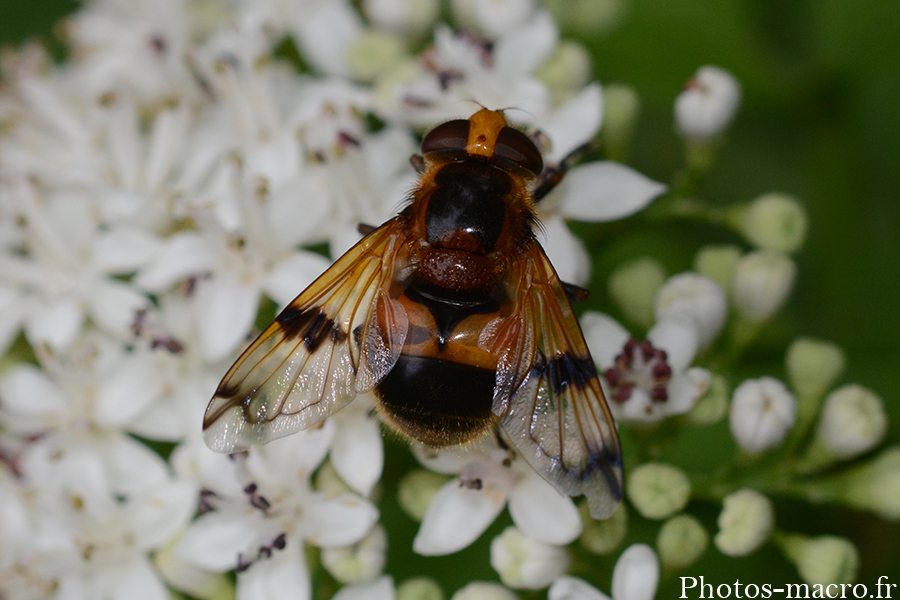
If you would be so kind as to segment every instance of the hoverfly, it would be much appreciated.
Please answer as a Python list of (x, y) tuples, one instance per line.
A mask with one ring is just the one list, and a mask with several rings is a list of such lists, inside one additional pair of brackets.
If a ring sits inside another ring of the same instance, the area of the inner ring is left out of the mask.
[(473, 441), (500, 429), (503, 441), (558, 490), (571, 496), (586, 495), (594, 518), (607, 518), (623, 495), (623, 472), (618, 436), (591, 357), (564, 287), (535, 235), (534, 185), (543, 171), (542, 154), (526, 134), (509, 126), (502, 112), (482, 109), (466, 120), (453, 120), (437, 126), (424, 137), (418, 162), (421, 177), (405, 208), (395, 217), (370, 232), (288, 305), (238, 359), (220, 383), (202, 421), (205, 441), (213, 451), (232, 453), (314, 426), (349, 403), (358, 393), (373, 391), (382, 421), (402, 434), (434, 449)]

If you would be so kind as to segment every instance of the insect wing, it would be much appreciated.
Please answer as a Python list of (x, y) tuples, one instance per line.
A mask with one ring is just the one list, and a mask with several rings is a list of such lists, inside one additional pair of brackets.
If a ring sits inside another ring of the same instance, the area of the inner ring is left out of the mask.
[(351, 401), (357, 393), (371, 389), (395, 364), (404, 342), (408, 325), (403, 307), (390, 298), (386, 290), (398, 269), (403, 269), (407, 237), (399, 220), (394, 219), (369, 234), (337, 261), (282, 311), (237, 360), (222, 380), (206, 411), (203, 423), (204, 440), (213, 451), (228, 453), (240, 451), (316, 425)]
[(496, 348), (500, 358), (493, 410), (502, 417), (500, 423), (510, 442), (537, 472), (561, 491), (571, 496), (586, 495), (593, 518), (606, 518), (614, 511), (623, 494), (622, 458), (616, 427), (604, 397), (596, 369), (577, 321), (558, 276), (540, 245), (534, 241), (521, 255), (522, 270), (517, 270), (511, 296), (518, 305), (505, 329), (500, 327)]

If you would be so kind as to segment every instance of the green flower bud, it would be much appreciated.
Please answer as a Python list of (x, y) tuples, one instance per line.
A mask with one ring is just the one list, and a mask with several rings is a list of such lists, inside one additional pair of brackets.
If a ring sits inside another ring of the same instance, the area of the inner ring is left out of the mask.
[(349, 493), (355, 493), (343, 480), (337, 472), (330, 460), (327, 460), (316, 472), (314, 478), (314, 488), (319, 491), (336, 494)]
[(783, 305), (792, 289), (796, 273), (796, 265), (790, 258), (780, 253), (765, 251), (755, 251), (744, 256), (736, 267), (732, 284), (732, 294), (738, 312), (743, 318), (752, 323), (760, 323), (769, 320)]
[(588, 502), (584, 502), (579, 505), (579, 511), (582, 519), (583, 529), (579, 541), (584, 548), (595, 554), (607, 554), (618, 548), (625, 538), (627, 533), (627, 510), (624, 503), (620, 503), (617, 509), (608, 519), (602, 520), (595, 519), (590, 516)]
[(665, 566), (674, 569), (682, 569), (691, 565), (699, 559), (707, 549), (709, 542), (709, 536), (699, 520), (689, 514), (680, 514), (666, 521), (660, 529), (657, 539), (657, 547), (661, 563)]
[(656, 260), (649, 257), (640, 257), (623, 264), (612, 273), (609, 279), (609, 293), (627, 318), (644, 327), (649, 328), (654, 322), (655, 296), (664, 283), (666, 277), (665, 268)]
[(749, 555), (767, 541), (774, 527), (774, 511), (770, 500), (762, 494), (752, 489), (741, 489), (725, 497), (723, 501), (723, 508), (717, 520), (719, 531), (714, 540), (716, 546), (723, 554), (735, 557)]
[(321, 556), (321, 561), (326, 570), (339, 582), (343, 584), (351, 584), (370, 581), (383, 572), (386, 559), (387, 537), (382, 525), (376, 525), (365, 538), (350, 546), (333, 548), (323, 548)]
[(742, 250), (736, 246), (728, 245), (710, 245), (700, 248), (694, 259), (694, 270), (719, 284), (726, 293), (730, 293), (735, 270), (742, 256)]
[(641, 109), (641, 103), (640, 98), (634, 88), (624, 84), (613, 83), (603, 86), (604, 117), (600, 133), (603, 148), (607, 157), (614, 160), (624, 161), (631, 145)]
[(687, 504), (690, 498), (691, 488), (690, 480), (683, 471), (671, 465), (660, 463), (645, 463), (632, 472), (626, 487), (629, 498), (637, 510), (645, 517), (651, 519), (663, 519), (683, 509)]
[(832, 584), (853, 583), (856, 579), (859, 561), (857, 549), (848, 539), (838, 536), (826, 535), (812, 538), (804, 535), (792, 534), (783, 537), (779, 543), (786, 557), (796, 566), (801, 577), (807, 583), (825, 585)]
[(588, 36), (594, 37), (608, 33), (618, 25), (624, 13), (625, 6), (622, 0), (545, 0), (543, 4), (553, 15), (555, 21), (563, 28)]
[(589, 54), (582, 45), (572, 41), (561, 41), (551, 55), (536, 71), (538, 78), (546, 84), (557, 103), (562, 103), (584, 87), (589, 82), (591, 71), (591, 62)]
[(563, 547), (544, 544), (528, 538), (516, 527), (512, 526), (492, 540), (490, 547), (490, 563), (500, 576), (501, 581), (508, 587), (516, 589), (540, 589), (548, 586), (566, 571), (570, 561), (568, 551)]
[(482, 582), (476, 581), (469, 584), (457, 591), (451, 598), (451, 600), (518, 600), (517, 596), (511, 591), (500, 584), (489, 582)]
[(833, 392), (825, 399), (816, 433), (818, 439), (837, 459), (850, 459), (866, 452), (881, 442), (886, 432), (888, 421), (881, 398), (859, 385), (852, 384), (841, 387)]
[(728, 412), (730, 391), (727, 380), (724, 376), (713, 374), (709, 386), (696, 402), (692, 409), (685, 416), (686, 422), (700, 426), (713, 424), (721, 420)]
[(398, 500), (401, 507), (411, 518), (421, 522), (427, 508), (438, 491), (450, 478), (450, 477), (422, 469), (418, 469), (409, 472), (400, 480), (398, 488)]
[(444, 600), (444, 595), (442, 589), (436, 581), (428, 577), (415, 577), (404, 581), (397, 587), (396, 596), (396, 600)]
[(731, 222), (746, 239), (760, 249), (784, 253), (793, 253), (803, 245), (807, 228), (807, 216), (804, 208), (795, 197), (778, 193), (771, 193), (758, 197), (747, 205), (736, 208), (731, 214)]
[(355, 79), (366, 82), (371, 81), (379, 75), (399, 63), (404, 53), (403, 44), (399, 37), (386, 31), (372, 30), (366, 30), (351, 45), (348, 51), (347, 58), (350, 71)]
[(818, 397), (825, 393), (843, 373), (846, 362), (844, 353), (840, 347), (834, 343), (808, 338), (798, 338), (792, 343), (787, 352), (786, 363), (789, 381), (791, 385), (799, 397)]
[(832, 483), (849, 505), (857, 508), (872, 511), (886, 519), (900, 520), (900, 447), (895, 446), (883, 452), (874, 459), (837, 480)]

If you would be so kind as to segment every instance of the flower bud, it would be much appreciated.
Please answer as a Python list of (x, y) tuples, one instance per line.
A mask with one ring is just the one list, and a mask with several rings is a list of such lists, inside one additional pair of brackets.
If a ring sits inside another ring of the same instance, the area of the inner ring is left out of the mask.
[(722, 510), (717, 521), (719, 531), (714, 540), (716, 546), (723, 554), (734, 557), (745, 556), (753, 552), (768, 540), (774, 526), (774, 511), (770, 500), (762, 494), (752, 489), (741, 489), (725, 497)]
[(650, 257), (640, 257), (626, 263), (617, 268), (610, 276), (608, 285), (610, 295), (628, 319), (646, 328), (651, 327), (654, 321), (654, 299), (658, 291), (665, 281), (665, 271), (662, 265), (656, 260)]
[(731, 212), (731, 221), (739, 232), (751, 243), (763, 250), (785, 253), (796, 252), (804, 243), (807, 227), (807, 218), (806, 211), (797, 199), (789, 195), (778, 193), (770, 193), (759, 197), (744, 206), (738, 207)]
[(625, 5), (622, 0), (544, 0), (543, 6), (552, 13), (554, 19), (561, 28), (577, 32), (585, 36), (595, 38), (611, 31), (619, 24), (625, 11)]
[(853, 458), (870, 450), (881, 442), (886, 432), (888, 421), (881, 398), (859, 385), (852, 384), (841, 387), (830, 394), (824, 401), (817, 430), (817, 438), (836, 458), (843, 459)]
[(655, 314), (658, 322), (670, 319), (679, 320), (694, 327), (698, 333), (701, 349), (709, 346), (715, 339), (723, 327), (727, 314), (727, 301), (724, 291), (713, 281), (697, 273), (687, 272), (670, 277), (658, 291), (655, 301)]
[(741, 249), (736, 246), (728, 245), (709, 245), (701, 248), (696, 255), (693, 264), (695, 271), (717, 283), (726, 293), (730, 292), (734, 273), (742, 255)]
[(355, 79), (366, 82), (371, 81), (377, 76), (399, 62), (403, 53), (403, 45), (400, 39), (395, 35), (385, 31), (367, 30), (360, 35), (349, 47), (347, 57), (349, 69)]
[(536, 75), (547, 87), (550, 91), (556, 104), (562, 104), (589, 83), (591, 72), (591, 62), (590, 55), (582, 45), (572, 41), (561, 41), (547, 60), (536, 70)]
[(600, 138), (607, 158), (624, 162), (630, 148), (641, 111), (641, 103), (640, 98), (634, 88), (624, 84), (612, 83), (604, 86), (603, 93), (603, 101), (604, 109), (603, 122), (600, 133)]
[(579, 541), (584, 548), (595, 554), (608, 554), (617, 548), (625, 538), (627, 531), (627, 510), (624, 503), (620, 503), (617, 509), (608, 519), (602, 520), (595, 519), (590, 516), (588, 503), (584, 502), (579, 505), (579, 511), (582, 519), (583, 529)]
[(712, 66), (704, 66), (699, 69), (676, 99), (674, 108), (676, 129), (684, 139), (699, 141), (707, 141), (720, 135), (730, 124), (738, 109), (741, 101), (741, 90), (740, 85), (733, 75), (723, 69)]
[(652, 600), (655, 595), (659, 580), (659, 562), (652, 548), (645, 544), (633, 544), (622, 553), (616, 563), (613, 573), (611, 594), (614, 599)]
[(444, 600), (444, 595), (442, 589), (436, 581), (428, 577), (415, 577), (404, 581), (397, 587), (396, 596), (396, 600)]
[(844, 353), (840, 347), (834, 343), (807, 338), (798, 338), (792, 343), (787, 352), (786, 363), (789, 381), (792, 389), (801, 397), (819, 397), (826, 392), (843, 373), (846, 362)]
[(728, 413), (729, 405), (729, 388), (726, 378), (720, 375), (712, 375), (707, 387), (686, 416), (686, 421), (694, 425), (710, 425), (719, 421)]
[(421, 469), (416, 469), (403, 476), (399, 483), (398, 490), (398, 501), (402, 509), (413, 519), (421, 521), (429, 505), (439, 490), (450, 478), (444, 475)]
[(364, 0), (363, 9), (366, 16), (371, 22), (380, 28), (399, 34), (417, 35), (429, 30), (437, 17), (440, 6), (438, 0)]
[(500, 576), (501, 580), (506, 586), (516, 589), (538, 589), (546, 587), (565, 572), (569, 564), (569, 554), (564, 547), (548, 545), (530, 539), (515, 527), (511, 526), (498, 536), (492, 540), (490, 547), (490, 563)]
[(660, 529), (657, 538), (657, 547), (662, 565), (674, 569), (682, 569), (691, 565), (699, 559), (707, 549), (709, 541), (709, 536), (699, 520), (689, 514), (680, 514), (666, 521)]
[(758, 379), (749, 379), (740, 384), (734, 391), (730, 415), (731, 431), (739, 446), (745, 450), (756, 453), (771, 449), (780, 445), (795, 422), (796, 416), (796, 401), (781, 381), (770, 377), (765, 377)]
[(488, 582), (476, 582), (469, 583), (469, 584), (457, 591), (451, 598), (451, 600), (518, 600), (517, 596), (508, 589), (499, 584)]
[(811, 585), (819, 584), (825, 586), (832, 584), (853, 583), (856, 579), (859, 561), (857, 549), (851, 541), (843, 537), (828, 535), (813, 537), (797, 534), (785, 536), (779, 543), (785, 555), (796, 567), (803, 581)]
[(628, 495), (632, 503), (641, 515), (649, 519), (663, 519), (683, 509), (687, 504), (690, 498), (691, 488), (690, 480), (683, 471), (671, 465), (660, 463), (646, 463), (634, 470), (626, 485)]
[(868, 463), (851, 471), (837, 481), (837, 489), (843, 500), (853, 507), (860, 509), (872, 511), (886, 519), (900, 520), (900, 447), (893, 447), (883, 452)]
[(765, 251), (754, 251), (744, 256), (736, 267), (732, 284), (732, 293), (738, 313), (748, 321), (754, 323), (760, 323), (768, 320), (782, 307), (792, 289), (796, 273), (796, 267), (793, 261), (783, 254)]
[(387, 540), (386, 534), (382, 525), (376, 525), (363, 539), (351, 546), (331, 548), (323, 548), (321, 556), (322, 564), (335, 580), (343, 584), (351, 584), (371, 581), (383, 571), (386, 560)]

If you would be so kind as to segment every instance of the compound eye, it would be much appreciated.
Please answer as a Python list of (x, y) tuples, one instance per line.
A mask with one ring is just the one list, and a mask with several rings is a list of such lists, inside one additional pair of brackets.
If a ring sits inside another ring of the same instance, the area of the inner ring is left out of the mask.
[(465, 150), (468, 142), (469, 124), (469, 120), (452, 120), (439, 125), (426, 134), (422, 142), (421, 150), (423, 154), (435, 151), (450, 150)]
[(519, 166), (524, 168), (536, 175), (541, 174), (543, 167), (543, 163), (541, 155), (535, 144), (522, 132), (510, 127), (503, 127), (498, 136), (494, 153), (498, 157), (508, 160)]

